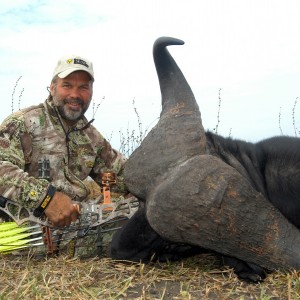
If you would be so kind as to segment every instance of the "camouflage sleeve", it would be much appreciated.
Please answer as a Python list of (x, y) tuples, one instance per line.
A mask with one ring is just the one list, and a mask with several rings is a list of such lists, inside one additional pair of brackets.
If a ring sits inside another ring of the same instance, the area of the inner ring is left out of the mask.
[(25, 142), (27, 150), (31, 148), (31, 140), (30, 135), (26, 130), (22, 117), (14, 115), (12, 115), (5, 120), (0, 127), (0, 195), (20, 203), (27, 208), (35, 208), (44, 197), (50, 182), (43, 179), (37, 179), (28, 175), (25, 171), (26, 155), (30, 155), (30, 153), (25, 153), (24, 148)]
[(126, 161), (126, 157), (116, 150), (112, 148), (110, 144), (107, 140), (103, 139), (100, 144), (91, 177), (99, 184), (101, 184), (101, 177), (104, 172), (112, 172), (116, 173), (117, 177), (117, 184), (112, 187), (112, 191), (115, 192), (124, 194), (129, 193), (127, 189), (124, 182), (123, 172), (123, 168)]

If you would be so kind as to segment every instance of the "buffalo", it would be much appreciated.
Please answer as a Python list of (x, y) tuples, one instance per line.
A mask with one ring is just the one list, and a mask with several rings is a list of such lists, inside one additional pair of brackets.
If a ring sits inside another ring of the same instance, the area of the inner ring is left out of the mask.
[(183, 45), (183, 41), (169, 37), (161, 37), (154, 43), (153, 54), (162, 96), (162, 111), (159, 121), (129, 158), (125, 165), (125, 182), (130, 192), (140, 200), (139, 211), (114, 235), (111, 246), (111, 257), (117, 259), (148, 262), (153, 259), (166, 260), (175, 260), (203, 252), (210, 251), (222, 254), (224, 263), (232, 267), (240, 278), (252, 281), (259, 281), (265, 278), (266, 270), (300, 268), (300, 142), (298, 138), (282, 136), (270, 138), (257, 143), (250, 143), (220, 136), (211, 132), (206, 132), (203, 127), (199, 108), (192, 91), (184, 76), (167, 49), (168, 45)]

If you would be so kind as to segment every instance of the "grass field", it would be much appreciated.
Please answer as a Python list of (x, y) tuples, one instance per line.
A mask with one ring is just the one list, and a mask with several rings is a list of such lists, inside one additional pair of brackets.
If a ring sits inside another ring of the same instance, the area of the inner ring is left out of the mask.
[(88, 299), (209, 299), (237, 299), (241, 300), (252, 299), (271, 300), (300, 299), (300, 273), (295, 271), (287, 272), (275, 272), (269, 275), (263, 283), (257, 284), (250, 284), (239, 280), (231, 270), (220, 266), (219, 258), (215, 255), (204, 254), (176, 263), (155, 263), (147, 265), (136, 263), (113, 261), (107, 258), (96, 258), (87, 260), (71, 259), (65, 256), (38, 259), (26, 256), (0, 255), (1, 270), (0, 291), (0, 299)]

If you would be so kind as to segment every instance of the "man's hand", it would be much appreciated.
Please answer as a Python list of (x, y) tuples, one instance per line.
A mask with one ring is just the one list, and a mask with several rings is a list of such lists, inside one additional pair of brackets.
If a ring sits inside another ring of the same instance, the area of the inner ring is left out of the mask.
[(77, 208), (73, 205), (70, 197), (65, 194), (61, 192), (56, 191), (51, 201), (45, 210), (44, 214), (45, 213), (51, 223), (55, 226), (60, 227), (69, 226), (72, 222), (76, 221), (79, 215), (79, 212)]

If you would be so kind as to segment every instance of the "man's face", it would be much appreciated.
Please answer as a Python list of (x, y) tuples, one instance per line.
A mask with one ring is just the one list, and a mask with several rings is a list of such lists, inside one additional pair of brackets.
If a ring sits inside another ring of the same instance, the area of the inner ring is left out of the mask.
[(84, 114), (88, 108), (91, 101), (92, 96), (93, 92), (93, 83), (90, 76), (87, 72), (81, 71), (77, 71), (72, 73), (63, 79), (58, 77), (55, 83), (51, 83), (50, 87), (50, 91), (53, 98), (54, 105), (58, 107), (59, 112), (64, 119), (73, 123), (80, 119)]

